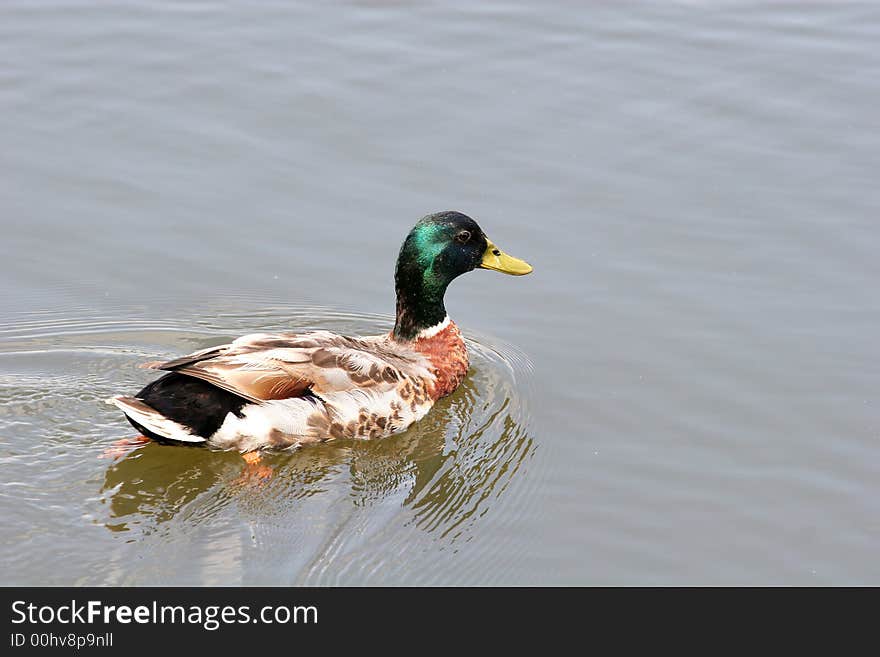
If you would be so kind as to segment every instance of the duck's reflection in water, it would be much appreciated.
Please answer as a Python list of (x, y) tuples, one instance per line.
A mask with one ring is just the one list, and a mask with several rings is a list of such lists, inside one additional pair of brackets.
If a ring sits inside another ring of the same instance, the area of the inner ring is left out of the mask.
[(148, 444), (108, 467), (101, 492), (110, 512), (105, 524), (110, 530), (152, 532), (174, 517), (189, 522), (208, 521), (233, 502), (253, 520), (282, 513), (295, 518), (297, 501), (314, 495), (333, 495), (348, 499), (356, 507), (370, 507), (396, 495), (403, 499), (403, 505), (413, 510), (416, 526), (445, 536), (486, 512), (534, 449), (509, 382), (474, 370), (454, 394), (438, 403), (428, 416), (404, 433), (377, 441), (349, 441), (312, 446), (295, 452), (264, 455), (263, 462), (273, 470), (268, 479), (243, 477), (242, 459), (237, 453), (211, 452), (202, 448)]

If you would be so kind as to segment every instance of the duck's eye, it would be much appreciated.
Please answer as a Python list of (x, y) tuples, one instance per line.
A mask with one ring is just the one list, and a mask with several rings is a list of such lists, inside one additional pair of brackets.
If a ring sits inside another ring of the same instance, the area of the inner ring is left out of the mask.
[(470, 231), (466, 230), (461, 230), (455, 237), (456, 241), (462, 244), (466, 244), (470, 240), (471, 236)]

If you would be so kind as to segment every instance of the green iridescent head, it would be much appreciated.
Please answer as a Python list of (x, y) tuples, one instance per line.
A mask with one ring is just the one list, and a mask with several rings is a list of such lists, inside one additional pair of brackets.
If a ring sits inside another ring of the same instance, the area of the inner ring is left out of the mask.
[(446, 211), (429, 215), (420, 220), (409, 233), (401, 248), (395, 272), (397, 299), (397, 318), (394, 330), (394, 338), (402, 340), (413, 340), (421, 330), (440, 324), (447, 315), (443, 301), (448, 284), (460, 275), (479, 267), (514, 275), (528, 274), (533, 268), (523, 261), (504, 254), (489, 240), (475, 221), (461, 212)]

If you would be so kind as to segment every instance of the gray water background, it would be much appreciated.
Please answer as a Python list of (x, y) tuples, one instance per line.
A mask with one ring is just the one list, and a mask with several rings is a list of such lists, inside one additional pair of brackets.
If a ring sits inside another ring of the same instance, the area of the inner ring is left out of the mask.
[[(880, 4), (839, 2), (333, 2), (57, 2), (6, 0), (0, 7), (0, 570), (4, 584), (880, 584), (880, 348), (880, 231)], [(536, 271), (521, 280), (478, 270), (452, 284), (446, 306), (472, 342), (473, 368), (468, 384), (408, 433), (380, 444), (342, 443), (269, 458), (274, 477), (263, 484), (242, 478), (238, 456), (152, 445), (116, 461), (98, 458), (110, 442), (133, 433), (103, 397), (133, 392), (152, 377), (135, 365), (262, 330), (324, 328), (357, 334), (387, 330), (393, 309), (392, 271), (400, 241), (420, 215), (450, 207), (471, 214), (500, 247), (531, 262)]]

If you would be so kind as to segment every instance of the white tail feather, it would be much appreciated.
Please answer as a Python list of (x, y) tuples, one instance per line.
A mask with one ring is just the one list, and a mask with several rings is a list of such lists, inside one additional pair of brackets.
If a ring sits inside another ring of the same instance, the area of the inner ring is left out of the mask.
[(157, 411), (140, 400), (132, 397), (120, 396), (115, 396), (105, 400), (107, 403), (116, 406), (130, 418), (145, 428), (158, 435), (170, 440), (193, 443), (205, 442), (205, 438), (193, 434), (184, 426), (167, 418)]

